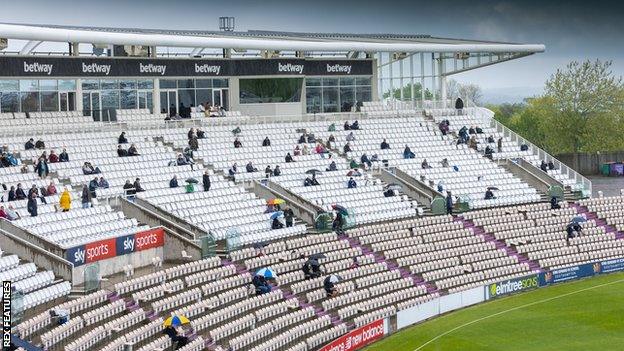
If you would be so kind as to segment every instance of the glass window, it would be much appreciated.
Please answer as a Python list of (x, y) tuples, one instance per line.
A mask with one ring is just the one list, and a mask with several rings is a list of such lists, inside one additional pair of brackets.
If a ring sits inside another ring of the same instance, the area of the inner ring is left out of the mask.
[(337, 78), (330, 78), (324, 77), (326, 78), (322, 78), (322, 85), (325, 86), (338, 86), (339, 79)]
[(176, 87), (176, 80), (164, 79), (166, 80), (161, 80), (159, 81), (160, 89), (175, 89)]
[(367, 87), (359, 86), (356, 89), (356, 101), (361, 102), (367, 102), (371, 101), (371, 87)]
[(42, 90), (57, 90), (57, 81), (55, 80), (40, 80), (39, 83), (39, 89)]
[(140, 109), (152, 109), (152, 93), (143, 91), (138, 93), (138, 104)]
[(321, 86), (321, 79), (319, 78), (306, 78), (306, 86)]
[(51, 92), (49, 91), (45, 91), (40, 93), (41, 101), (41, 111), (59, 111), (59, 107), (58, 92), (56, 91)]
[(21, 92), (21, 112), (36, 112), (40, 110), (39, 97), (39, 92)]
[(211, 105), (212, 105), (213, 101), (212, 100), (212, 90), (210, 89), (200, 89), (196, 90), (196, 101), (198, 105), (202, 103), (207, 103)]
[(82, 83), (82, 89), (85, 90), (99, 90), (99, 80), (83, 80)]
[[(319, 87), (306, 87), (306, 109), (308, 113), (320, 113), (322, 110), (322, 89)], [(319, 82), (320, 84), (320, 79)]]
[(102, 90), (106, 90), (119, 89), (119, 85), (117, 80), (101, 80), (100, 82), (101, 88)]
[(227, 87), (229, 86), (228, 79), (213, 79), (213, 85), (215, 88), (218, 87)]
[(153, 89), (154, 85), (153, 82), (154, 84), (153, 80), (138, 80), (138, 89)]
[(343, 86), (351, 86), (355, 84), (355, 78), (351, 77), (341, 77), (340, 80), (340, 85)]
[(19, 84), (18, 80), (0, 80), (0, 91), (18, 91), (19, 89)]
[(178, 95), (179, 107), (182, 108), (188, 108), (192, 106), (196, 106), (195, 99), (195, 91), (190, 89), (186, 90), (187, 89), (181, 89), (179, 90), (178, 91)]
[(121, 90), (120, 93), (120, 108), (123, 109), (136, 109), (137, 107), (137, 94), (136, 90)]
[(339, 96), (337, 87), (323, 87), (323, 112), (339, 112), (338, 100)]
[(108, 90), (106, 91), (102, 91), (101, 95), (102, 105), (102, 109), (118, 109), (119, 107), (119, 91), (117, 90)]
[(15, 92), (8, 92), (0, 92), (0, 102), (1, 112), (19, 112), (19, 93)]
[(299, 102), (301, 99), (301, 93), (303, 78), (262, 78), (258, 79), (240, 79), (240, 103), (269, 103), (292, 102)]
[(355, 79), (356, 85), (371, 85), (371, 77), (356, 77)]
[(185, 80), (179, 80), (177, 81), (178, 87), (179, 89), (186, 88), (194, 88), (194, 80), (192, 79), (187, 79)]
[(212, 80), (210, 79), (196, 79), (196, 88), (212, 88)]
[(59, 80), (58, 83), (58, 89), (62, 91), (75, 91), (76, 89), (76, 81), (74, 80)]
[(344, 86), (340, 88), (340, 96), (341, 112), (350, 112), (353, 105), (354, 105), (355, 101), (355, 88), (350, 86), (344, 87), (346, 86)]
[(120, 80), (119, 83), (120, 89), (135, 89), (137, 88), (137, 84), (136, 80)]
[(19, 84), (20, 91), (37, 91), (38, 89), (38, 80), (21, 80), (20, 79)]

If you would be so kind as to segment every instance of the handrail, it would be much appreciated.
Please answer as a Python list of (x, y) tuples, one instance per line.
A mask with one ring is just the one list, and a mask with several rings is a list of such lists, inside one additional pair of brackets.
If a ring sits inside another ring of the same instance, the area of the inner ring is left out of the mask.
[(480, 118), (486, 121), (489, 120), (490, 126), (494, 128), (506, 138), (514, 142), (518, 145), (526, 144), (534, 155), (537, 155), (539, 159), (548, 162), (552, 161), (556, 168), (559, 169), (562, 174), (566, 175), (569, 179), (573, 179), (576, 183), (582, 185), (583, 189), (589, 193), (590, 197), (592, 193), (592, 184), (590, 180), (563, 163), (545, 151), (505, 126), (494, 118), (494, 112), (484, 107), (465, 108), (466, 113), (474, 113), (473, 117)]

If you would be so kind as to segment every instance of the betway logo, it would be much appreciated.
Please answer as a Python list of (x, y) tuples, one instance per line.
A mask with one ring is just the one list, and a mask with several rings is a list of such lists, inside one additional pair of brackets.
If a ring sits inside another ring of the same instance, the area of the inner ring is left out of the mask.
[(140, 73), (157, 73), (161, 75), (164, 75), (166, 71), (167, 66), (166, 65), (162, 65), (148, 64), (139, 63), (139, 67)]
[(109, 65), (93, 63), (90, 64), (82, 63), (82, 72), (85, 73), (104, 73), (105, 75), (109, 75), (111, 69), (111, 65)]
[(337, 64), (333, 65), (327, 64), (326, 68), (328, 73), (343, 73), (350, 74), (352, 67), (351, 65), (341, 65)]
[(24, 63), (24, 73), (43, 73), (47, 75), (51, 75), (53, 68), (53, 64), (41, 64), (37, 62), (36, 62), (29, 64), (25, 62)]
[(278, 72), (294, 73), (301, 74), (303, 73), (304, 65), (295, 65), (290, 63), (284, 64), (278, 62)]
[(219, 75), (220, 73), (221, 66), (217, 65), (199, 64), (195, 63), (195, 73), (214, 73), (215, 75)]

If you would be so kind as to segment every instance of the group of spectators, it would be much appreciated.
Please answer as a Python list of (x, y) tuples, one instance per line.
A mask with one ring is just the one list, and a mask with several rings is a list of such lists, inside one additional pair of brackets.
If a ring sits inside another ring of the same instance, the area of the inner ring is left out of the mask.
[[(170, 105), (169, 110), (167, 116), (164, 120), (171, 120), (188, 119), (192, 117), (193, 108), (196, 112), (203, 113), (205, 117), (224, 117), (226, 109), (222, 106), (218, 105), (213, 105), (209, 102), (201, 103), (196, 107), (191, 104), (188, 108), (184, 103), (180, 102), (177, 111), (175, 105), (173, 104)], [(163, 113), (167, 113), (166, 109), (164, 107), (161, 112)]]

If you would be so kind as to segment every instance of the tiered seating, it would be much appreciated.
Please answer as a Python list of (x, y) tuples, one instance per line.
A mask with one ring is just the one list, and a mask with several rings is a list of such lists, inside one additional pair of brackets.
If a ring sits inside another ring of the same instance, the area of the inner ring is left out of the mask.
[(161, 114), (153, 113), (148, 109), (116, 109), (116, 116), (117, 122), (126, 123), (131, 123), (154, 122), (163, 122), (167, 114)]
[(451, 292), (464, 290), (509, 278), (525, 275), (531, 271), (528, 264), (507, 256), (505, 250), (498, 249), (494, 242), (487, 241), (484, 237), (476, 235), (469, 229), (465, 229), (461, 222), (454, 222), (452, 216), (436, 216), (357, 228), (346, 231), (348, 235), (357, 239), (363, 244), (370, 245), (373, 250), (383, 253), (384, 257), (395, 261), (399, 266), (409, 268), (412, 273), (419, 275), (427, 281), (433, 282), (437, 288)]
[(84, 116), (81, 111), (68, 111), (66, 112), (31, 112), (27, 114), (25, 113), (4, 113), (0, 114), (0, 119), (4, 127), (14, 127), (27, 126), (31, 127), (52, 126), (56, 126), (72, 124), (76, 124), (87, 127), (93, 124), (93, 119), (89, 116)]
[(592, 212), (596, 213), (598, 217), (605, 220), (607, 224), (615, 228), (619, 231), (624, 233), (624, 195), (621, 196), (613, 197), (595, 198), (578, 201), (580, 205), (585, 206)]
[(0, 258), (0, 281), (11, 281), (13, 289), (23, 294), (23, 298), (22, 303), (24, 310), (30, 309), (60, 297), (68, 295), (71, 289), (71, 283), (60, 280), (55, 280), (54, 273), (50, 271), (38, 271), (38, 267), (33, 263), (21, 263), (17, 255), (5, 255)]
[(551, 210), (549, 204), (542, 203), (494, 209), (465, 213), (464, 218), (472, 220), (477, 225), (482, 226), (485, 231), (492, 234), (497, 239), (504, 242), (508, 246), (514, 248), (519, 253), (525, 255), (531, 260), (538, 262), (541, 267), (554, 269), (577, 265), (598, 260), (620, 257), (624, 256), (624, 242), (616, 239), (616, 233), (606, 233), (602, 226), (597, 226), (595, 221), (591, 219), (582, 224), (583, 232), (581, 236), (567, 240), (566, 225), (575, 217), (581, 215), (572, 207), (568, 207), (564, 202), (561, 209)]

